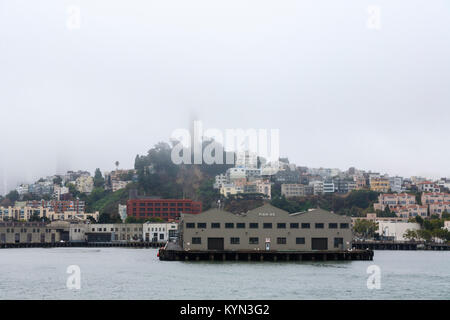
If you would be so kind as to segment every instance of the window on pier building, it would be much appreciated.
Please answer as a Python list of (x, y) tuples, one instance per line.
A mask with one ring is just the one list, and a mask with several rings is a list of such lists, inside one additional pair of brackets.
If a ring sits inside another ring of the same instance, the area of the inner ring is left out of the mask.
[(195, 223), (186, 223), (186, 228), (195, 228)]
[(266, 229), (271, 229), (272, 227), (272, 223), (263, 223), (263, 228)]
[(277, 244), (286, 244), (287, 242), (287, 241), (285, 237), (278, 237), (277, 240)]
[(211, 223), (211, 228), (220, 228), (220, 223), (216, 222), (215, 223)]
[(245, 223), (237, 223), (236, 226), (237, 228), (241, 228), (241, 229), (245, 228)]
[(206, 223), (197, 223), (197, 228), (202, 229), (206, 229), (207, 225)]
[(305, 244), (305, 238), (303, 237), (297, 237), (296, 240), (296, 244)]
[(234, 223), (225, 223), (225, 228), (231, 229), (229, 228), (234, 228)]
[(277, 223), (277, 228), (280, 229), (285, 229), (286, 227), (286, 223)]
[(337, 229), (338, 225), (337, 223), (329, 223), (329, 229)]
[(349, 228), (349, 224), (347, 223), (341, 223), (340, 226), (341, 229), (348, 229)]
[(249, 244), (258, 244), (259, 242), (259, 238), (255, 237), (250, 237), (249, 240)]
[(249, 228), (253, 229), (257, 229), (258, 227), (258, 223), (250, 223), (249, 226)]
[(343, 238), (334, 238), (334, 248), (338, 248), (342, 247), (343, 243)]
[(301, 226), (302, 229), (309, 229), (310, 227), (310, 223), (302, 223)]
[(318, 229), (323, 229), (324, 227), (324, 223), (315, 223), (315, 228)]
[(293, 229), (298, 229), (299, 227), (299, 223), (290, 223), (290, 228)]
[(230, 240), (230, 244), (240, 244), (240, 238), (238, 237), (231, 237)]
[(192, 240), (192, 244), (201, 244), (201, 237), (193, 237)]

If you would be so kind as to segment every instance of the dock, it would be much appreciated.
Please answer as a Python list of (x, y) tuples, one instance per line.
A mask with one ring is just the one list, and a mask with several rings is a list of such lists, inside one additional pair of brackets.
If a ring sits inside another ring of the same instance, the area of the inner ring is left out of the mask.
[(76, 248), (95, 247), (97, 248), (101, 247), (105, 248), (110, 247), (138, 248), (159, 248), (163, 247), (166, 243), (152, 242), (141, 242), (138, 241), (134, 242), (64, 242), (42, 243), (0, 243), (0, 249), (15, 248), (60, 248), (64, 247), (67, 248), (71, 247)]
[(353, 241), (352, 245), (354, 248), (362, 250), (366, 249), (375, 250), (432, 250), (443, 251), (450, 250), (450, 244), (440, 243), (428, 243), (421, 241), (372, 241)]
[(373, 260), (374, 252), (369, 249), (365, 250), (333, 251), (232, 251), (228, 250), (208, 251), (176, 250), (164, 248), (159, 248), (159, 260), (166, 261), (252, 261), (333, 261)]

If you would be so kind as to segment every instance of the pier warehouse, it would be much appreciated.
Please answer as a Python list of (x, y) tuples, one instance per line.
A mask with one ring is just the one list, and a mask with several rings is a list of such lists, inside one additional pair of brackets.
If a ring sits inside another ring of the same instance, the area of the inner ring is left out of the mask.
[(199, 214), (181, 214), (180, 227), (181, 244), (184, 250), (203, 251), (209, 250), (244, 251), (250, 250), (279, 251), (306, 251), (317, 250), (340, 251), (350, 249), (352, 240), (351, 223), (351, 217), (338, 215), (321, 209), (314, 209), (306, 212), (290, 214), (283, 210), (267, 204), (243, 214), (235, 214), (219, 209), (212, 209)]

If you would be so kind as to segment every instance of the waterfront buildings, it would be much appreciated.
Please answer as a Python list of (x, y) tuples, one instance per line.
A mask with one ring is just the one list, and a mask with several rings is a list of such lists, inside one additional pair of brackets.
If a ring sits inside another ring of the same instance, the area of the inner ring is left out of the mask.
[(175, 238), (177, 235), (178, 227), (178, 223), (173, 222), (171, 223), (157, 223), (147, 222), (143, 224), (143, 237), (144, 241), (151, 242), (166, 242), (171, 238)]
[(49, 200), (51, 201), (43, 200), (33, 201), (27, 201), (26, 206), (34, 208), (39, 208), (41, 207), (57, 213), (64, 212), (70, 212), (83, 213), (85, 210), (85, 202), (80, 200)]
[(0, 222), (0, 244), (28, 243), (52, 243), (60, 241), (60, 233), (56, 229), (49, 225), (41, 222), (29, 222), (25, 223), (21, 222)]
[(103, 242), (126, 241), (136, 242), (139, 241), (143, 241), (143, 224), (133, 224), (119, 223), (117, 224), (90, 224), (86, 226), (87, 230), (85, 233), (86, 239), (89, 242)]
[(306, 212), (292, 214), (267, 204), (243, 214), (235, 214), (219, 209), (212, 209), (197, 215), (191, 214), (182, 214), (180, 224), (180, 232), (183, 250), (294, 250), (299, 251), (322, 250), (345, 250), (351, 248), (352, 235), (350, 225), (351, 221), (350, 217), (342, 216), (320, 209), (316, 209)]

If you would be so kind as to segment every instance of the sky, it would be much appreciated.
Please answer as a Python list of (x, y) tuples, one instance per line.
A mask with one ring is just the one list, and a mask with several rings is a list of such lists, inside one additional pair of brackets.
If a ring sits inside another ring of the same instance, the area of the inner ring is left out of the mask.
[(297, 0), (166, 0), (72, 0), (0, 0), (0, 132), (2, 139), (0, 155), (0, 193), (13, 189), (18, 184), (69, 170), (112, 170), (118, 160), (121, 168), (132, 168), (136, 154), (144, 154), (158, 141), (168, 141), (175, 129), (189, 129), (193, 118), (202, 121), (204, 127), (222, 130), (232, 128), (280, 129), (280, 154), (298, 165), (347, 169), (352, 166), (362, 169), (402, 176), (450, 177), (450, 147), (450, 2), (445, 0), (344, 0), (301, 1)]

